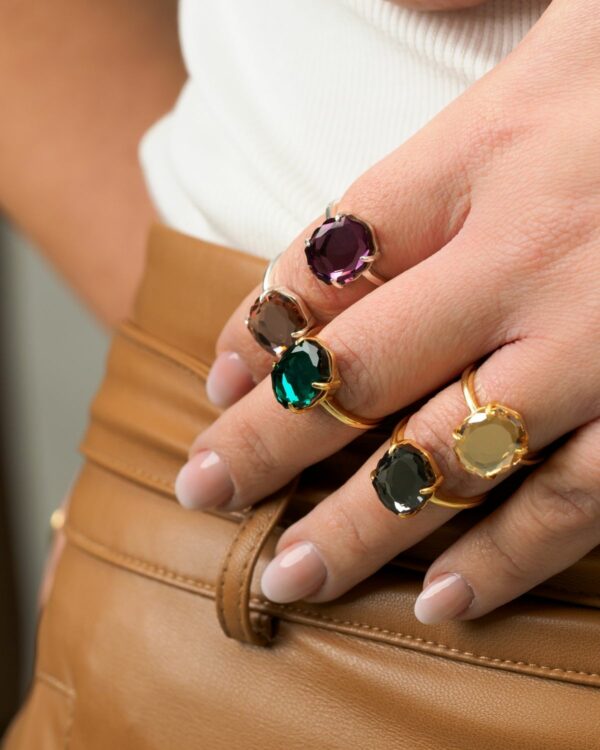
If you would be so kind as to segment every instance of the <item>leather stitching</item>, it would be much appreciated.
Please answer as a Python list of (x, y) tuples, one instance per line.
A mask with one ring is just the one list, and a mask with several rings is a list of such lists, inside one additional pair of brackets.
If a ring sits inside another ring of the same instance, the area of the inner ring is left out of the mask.
[(64, 732), (63, 750), (68, 750), (71, 740), (72, 730), (74, 722), (75, 700), (76, 695), (75, 690), (53, 676), (43, 671), (37, 671), (34, 678), (41, 683), (45, 684), (64, 695), (68, 700), (68, 712)]
[(212, 596), (217, 588), (213, 585), (196, 579), (179, 574), (169, 569), (158, 566), (141, 559), (116, 550), (93, 539), (73, 527), (70, 522), (64, 527), (68, 541), (72, 543), (74, 547), (119, 566), (119, 564), (130, 569), (137, 570), (142, 574), (150, 575), (168, 580), (172, 580), (201, 592), (210, 592)]
[(115, 457), (109, 455), (96, 449), (91, 449), (84, 445), (82, 451), (86, 457), (103, 468), (115, 471), (121, 475), (126, 475), (131, 474), (140, 478), (150, 480), (154, 483), (167, 490), (170, 495), (174, 495), (174, 487), (173, 483), (163, 478), (145, 471), (134, 465)]
[(61, 692), (70, 698), (75, 698), (75, 691), (69, 686), (46, 672), (38, 671), (35, 676), (38, 680)]
[[(183, 370), (204, 384), (211, 365), (199, 359), (178, 350), (174, 347), (163, 342), (159, 339), (144, 331), (137, 332), (135, 324), (127, 321), (117, 328), (116, 333), (130, 343), (135, 345), (147, 352), (156, 355), (171, 364)], [(198, 370), (194, 369), (197, 363)], [(165, 351), (168, 347), (169, 352)]]
[[(263, 608), (267, 607), (271, 610), (298, 614), (335, 625), (355, 628), (397, 638), (406, 642), (433, 647), (445, 652), (468, 657), (486, 664), (496, 664), (530, 668), (557, 674), (576, 675), (593, 678), (600, 678), (600, 673), (589, 672), (522, 661), (489, 656), (459, 649), (436, 641), (428, 640), (412, 635), (383, 628), (363, 622), (337, 619), (314, 610), (302, 608), (287, 604), (277, 604), (258, 597), (251, 597), (250, 602)], [(146, 561), (122, 553), (92, 539), (85, 534), (75, 529), (69, 522), (66, 528), (68, 542), (93, 555), (93, 548), (97, 550), (96, 555), (116, 563), (120, 559), (136, 567), (164, 578), (178, 581), (203, 592), (215, 592), (216, 587), (198, 579), (183, 576), (168, 569), (156, 566)]]

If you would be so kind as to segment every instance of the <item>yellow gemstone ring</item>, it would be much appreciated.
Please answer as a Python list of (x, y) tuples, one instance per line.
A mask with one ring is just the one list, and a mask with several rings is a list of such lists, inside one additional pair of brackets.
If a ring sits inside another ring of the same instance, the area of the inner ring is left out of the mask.
[(474, 386), (476, 368), (471, 364), (462, 374), (461, 383), (464, 397), (471, 412), (453, 432), (454, 450), (462, 467), (467, 471), (485, 479), (491, 479), (519, 464), (527, 465), (539, 462), (542, 458), (541, 454), (528, 452), (529, 438), (523, 417), (516, 411), (498, 403), (492, 402), (482, 406), (478, 403)]

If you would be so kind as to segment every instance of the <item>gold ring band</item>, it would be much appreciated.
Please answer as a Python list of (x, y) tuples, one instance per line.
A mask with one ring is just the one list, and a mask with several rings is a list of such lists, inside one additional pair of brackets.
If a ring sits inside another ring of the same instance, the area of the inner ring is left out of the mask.
[[(456, 497), (439, 494), (438, 490), (444, 478), (433, 456), (415, 441), (405, 438), (404, 433), (409, 417), (405, 417), (395, 428), (390, 441), (390, 446), (371, 473), (371, 481), (383, 505), (400, 517), (410, 517), (421, 511), (429, 503), (453, 509), (466, 509), (478, 506), (485, 500), (486, 494), (465, 498)], [(421, 482), (425, 482), (425, 486), (421, 486)]]
[(540, 452), (529, 452), (529, 436), (522, 415), (513, 409), (493, 401), (482, 406), (478, 401), (474, 382), (477, 370), (474, 365), (470, 365), (463, 372), (461, 378), (462, 391), (470, 413), (453, 432), (454, 450), (461, 465), (466, 471), (485, 479), (492, 479), (518, 465), (532, 465), (544, 459)]
[(285, 408), (294, 413), (302, 413), (319, 405), (339, 421), (348, 426), (363, 430), (376, 426), (381, 419), (363, 418), (353, 414), (341, 406), (333, 396), (342, 383), (339, 374), (335, 356), (325, 343), (314, 335), (307, 335), (297, 339), (292, 346), (283, 351), (279, 360), (274, 362), (271, 374), (273, 391), (277, 401)]

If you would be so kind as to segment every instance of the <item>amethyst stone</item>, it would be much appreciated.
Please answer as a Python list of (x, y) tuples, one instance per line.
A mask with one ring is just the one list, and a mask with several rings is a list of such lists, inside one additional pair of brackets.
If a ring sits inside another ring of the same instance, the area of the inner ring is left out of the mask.
[(315, 276), (325, 283), (343, 285), (356, 279), (368, 267), (369, 259), (373, 257), (376, 251), (375, 239), (368, 225), (351, 215), (341, 215), (325, 220), (313, 233), (306, 243), (305, 251), (309, 267)]

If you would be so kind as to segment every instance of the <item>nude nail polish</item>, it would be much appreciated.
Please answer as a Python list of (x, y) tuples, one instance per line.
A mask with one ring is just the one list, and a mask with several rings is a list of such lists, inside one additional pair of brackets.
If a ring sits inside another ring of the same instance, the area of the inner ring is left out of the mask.
[(271, 561), (264, 571), (261, 580), (261, 587), (265, 596), (273, 602), (285, 603), (299, 600), (306, 596), (316, 593), (321, 587), (327, 575), (326, 567), (319, 553), (311, 542), (298, 542), (285, 549)]
[(218, 407), (223, 408), (230, 406), (251, 390), (255, 383), (250, 370), (241, 357), (235, 352), (222, 352), (215, 360), (210, 370), (206, 383), (206, 393), (209, 400)]
[(461, 575), (454, 573), (448, 573), (433, 579), (417, 598), (414, 608), (415, 615), (419, 621), (425, 624), (434, 624), (451, 619), (461, 613), (470, 606), (474, 598), (474, 591)]
[(188, 509), (200, 509), (223, 506), (233, 497), (234, 488), (228, 470), (221, 458), (213, 451), (201, 451), (193, 456), (181, 469), (175, 481), (175, 495), (182, 506)]

